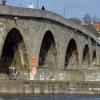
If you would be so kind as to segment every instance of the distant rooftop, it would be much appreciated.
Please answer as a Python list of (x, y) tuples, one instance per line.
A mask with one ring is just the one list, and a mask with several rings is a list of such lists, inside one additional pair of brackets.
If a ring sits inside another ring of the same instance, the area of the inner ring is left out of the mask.
[(82, 25), (82, 26), (90, 31), (92, 31), (92, 34), (93, 32), (96, 37), (100, 37), (100, 23), (96, 23), (90, 24), (85, 23), (83, 24)]

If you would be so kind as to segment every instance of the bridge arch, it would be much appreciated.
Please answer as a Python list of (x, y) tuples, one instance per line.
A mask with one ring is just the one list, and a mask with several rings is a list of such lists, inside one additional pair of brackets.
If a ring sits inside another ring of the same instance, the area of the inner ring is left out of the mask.
[(66, 52), (65, 61), (65, 68), (69, 66), (71, 68), (69, 69), (74, 68), (78, 68), (79, 64), (78, 53), (77, 44), (76, 46), (76, 41), (73, 39), (71, 39), (68, 44)]
[(97, 60), (96, 53), (96, 51), (94, 49), (92, 61), (92, 65), (95, 65)]
[(23, 38), (20, 32), (17, 28), (12, 28), (7, 34), (5, 38), (5, 40), (3, 46), (2, 52), (0, 60), (0, 72), (5, 74), (9, 74), (9, 67), (15, 68), (17, 70), (15, 71), (24, 72), (28, 72), (29, 70), (29, 65), (27, 51), (25, 43)]
[(82, 63), (83, 69), (84, 67), (87, 68), (90, 66), (90, 55), (89, 46), (86, 44), (83, 50)]
[(50, 68), (58, 66), (57, 65), (57, 53), (55, 40), (53, 35), (51, 31), (47, 31), (44, 35), (44, 37), (43, 37), (40, 49), (39, 58), (39, 66), (42, 67), (40, 66), (44, 67), (42, 66)]

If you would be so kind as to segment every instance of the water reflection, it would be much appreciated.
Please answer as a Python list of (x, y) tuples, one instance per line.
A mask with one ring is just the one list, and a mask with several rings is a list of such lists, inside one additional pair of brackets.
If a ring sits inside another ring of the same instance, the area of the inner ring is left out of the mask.
[(100, 100), (100, 96), (96, 96), (95, 94), (95, 96), (91, 95), (73, 95), (59, 94), (42, 94), (40, 95), (26, 96), (11, 96), (1, 97), (0, 100)]

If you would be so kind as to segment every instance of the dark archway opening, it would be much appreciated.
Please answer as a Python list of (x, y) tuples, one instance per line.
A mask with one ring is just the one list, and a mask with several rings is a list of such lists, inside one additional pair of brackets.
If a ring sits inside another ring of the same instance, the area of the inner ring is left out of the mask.
[(22, 37), (20, 33), (17, 29), (14, 28), (10, 31), (9, 32), (4, 43), (4, 45), (2, 51), (0, 62), (0, 73), (9, 74), (9, 68), (11, 68), (11, 67), (16, 69), (16, 70), (20, 72), (23, 71), (27, 71), (28, 69), (28, 61), (25, 44)]
[(83, 61), (83, 67), (88, 67), (90, 64), (90, 58), (89, 49), (88, 45), (86, 45), (83, 51), (83, 58), (82, 63)]
[(51, 32), (49, 31), (47, 32), (45, 33), (47, 34), (45, 34), (43, 39), (42, 42), (40, 50), (39, 59), (39, 66), (50, 67), (48, 68), (52, 67), (56, 67), (57, 65), (57, 53), (55, 41), (53, 36)]
[(79, 64), (78, 57), (78, 52), (75, 40), (73, 39), (72, 38), (69, 42), (67, 49), (67, 50), (65, 58), (65, 67), (70, 66), (71, 69), (71, 67), (74, 68), (78, 68)]
[(96, 63), (96, 51), (94, 51), (93, 54), (92, 64), (95, 65)]

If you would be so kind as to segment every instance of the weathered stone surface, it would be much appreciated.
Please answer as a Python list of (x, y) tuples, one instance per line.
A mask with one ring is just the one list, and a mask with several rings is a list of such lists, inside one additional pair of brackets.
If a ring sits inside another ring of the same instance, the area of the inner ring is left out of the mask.
[[(41, 75), (41, 79), (43, 78), (42, 77), (47, 80), (54, 80), (55, 77), (58, 80), (62, 80), (61, 76), (62, 77), (69, 80), (74, 80), (76, 77), (76, 81), (83, 80), (84, 82), (85, 78), (87, 81), (88, 79), (93, 80), (87, 77), (91, 75), (89, 73), (87, 76), (87, 71), (85, 75), (83, 75), (83, 71), (81, 74), (81, 69), (93, 69), (94, 65), (94, 64), (99, 67), (100, 63), (100, 52), (99, 54), (100, 48), (100, 43), (98, 39), (92, 34), (88, 30), (84, 29), (76, 24), (71, 22), (56, 14), (51, 12), (32, 9), (21, 8), (5, 6), (0, 6), (0, 53), (1, 57), (0, 62), (0, 72), (5, 74), (9, 74), (9, 67), (17, 69), (15, 75), (19, 74), (21, 75), (17, 78), (20, 79), (29, 79), (29, 74), (31, 73), (32, 67), (32, 59), (34, 56), (36, 60), (36, 64), (35, 66), (39, 69), (47, 68), (60, 70), (78, 70), (75, 76), (74, 78), (72, 74), (74, 72), (68, 71), (67, 75), (66, 72), (67, 71), (56, 74), (56, 71), (52, 72), (48, 71), (44, 72), (40, 75), (40, 73), (38, 74), (37, 72), (37, 76)], [(22, 75), (19, 73), (27, 73), (26, 78)], [(42, 75), (43, 73), (44, 74), (46, 78)], [(95, 76), (94, 74), (93, 79), (94, 80)], [(87, 78), (85, 76), (86, 74)], [(95, 51), (95, 56), (94, 54)], [(92, 72), (95, 73), (97, 72)]]
[(100, 94), (100, 82), (73, 82), (57, 81), (32, 81), (34, 82), (30, 81), (2, 81), (4, 80), (0, 81), (0, 95), (7, 95), (5, 94), (14, 95), (26, 95), (37, 94), (50, 93), (48, 94), (57, 93), (72, 94), (89, 94), (87, 95), (91, 94), (89, 95), (93, 94), (92, 95), (96, 94)]

